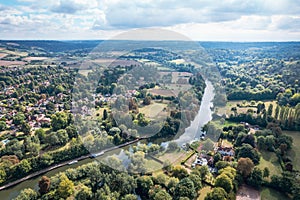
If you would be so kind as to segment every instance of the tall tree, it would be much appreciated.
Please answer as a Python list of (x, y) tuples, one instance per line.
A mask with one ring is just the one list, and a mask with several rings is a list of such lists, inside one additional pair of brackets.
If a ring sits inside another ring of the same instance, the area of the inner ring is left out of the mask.
[(241, 158), (238, 160), (237, 171), (245, 178), (247, 178), (251, 173), (254, 167), (254, 165), (251, 159), (249, 158)]
[(39, 187), (39, 193), (42, 195), (48, 193), (50, 188), (50, 183), (51, 183), (49, 178), (46, 176), (42, 176), (42, 177), (38, 183)]
[(232, 180), (225, 174), (224, 173), (220, 174), (216, 179), (215, 184), (216, 187), (220, 187), (224, 189), (227, 193), (230, 193), (231, 192), (233, 188), (233, 185)]
[(65, 199), (70, 196), (70, 195), (74, 193), (74, 183), (70, 180), (69, 180), (67, 176), (63, 173), (60, 178), (60, 182), (57, 189), (58, 197)]
[(177, 185), (175, 189), (174, 196), (175, 199), (180, 199), (182, 197), (186, 197), (190, 199), (194, 199), (196, 197), (197, 193), (195, 190), (194, 184), (190, 178), (183, 178)]
[(215, 187), (211, 192), (209, 192), (205, 198), (205, 200), (227, 200), (228, 195), (224, 189), (219, 187)]
[(270, 104), (268, 108), (267, 113), (268, 116), (272, 116), (273, 110), (273, 104)]

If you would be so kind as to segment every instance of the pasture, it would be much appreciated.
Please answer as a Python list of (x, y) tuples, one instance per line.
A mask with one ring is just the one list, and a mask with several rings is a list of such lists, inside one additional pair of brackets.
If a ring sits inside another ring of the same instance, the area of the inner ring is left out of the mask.
[(144, 114), (145, 114), (146, 117), (150, 118), (154, 118), (160, 116), (165, 115), (168, 113), (163, 109), (167, 107), (167, 104), (163, 103), (155, 103), (157, 102), (153, 103), (149, 105), (145, 106), (141, 108), (139, 108), (139, 111)]
[(294, 169), (296, 170), (300, 170), (300, 132), (298, 131), (284, 131), (284, 134), (291, 136), (293, 139), (293, 144), (292, 148), (288, 153), (288, 155), (292, 158), (293, 164)]

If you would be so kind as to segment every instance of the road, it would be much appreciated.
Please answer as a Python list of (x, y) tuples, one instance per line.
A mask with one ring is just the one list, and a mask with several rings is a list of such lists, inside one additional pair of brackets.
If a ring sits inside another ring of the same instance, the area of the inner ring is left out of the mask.
[[(34, 177), (45, 173), (57, 168), (59, 168), (63, 166), (68, 165), (68, 163), (75, 161), (78, 161), (86, 159), (90, 157), (90, 154), (89, 154), (76, 158), (75, 158), (71, 160), (65, 161), (55, 165), (49, 167), (33, 173), (26, 176), (22, 178), (15, 181), (9, 183), (0, 187), (0, 191), (8, 188), (18, 184), (29, 179)], [(132, 141), (116, 146), (111, 147), (92, 154), (101, 155), (103, 155), (108, 152), (123, 147), (133, 144), (141, 140), (145, 139), (147, 138), (139, 138)]]

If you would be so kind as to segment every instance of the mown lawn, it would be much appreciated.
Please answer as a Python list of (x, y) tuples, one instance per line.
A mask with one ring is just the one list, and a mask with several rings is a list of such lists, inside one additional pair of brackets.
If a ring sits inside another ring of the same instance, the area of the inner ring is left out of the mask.
[(145, 106), (141, 108), (139, 108), (139, 111), (144, 114), (145, 114), (145, 116), (150, 118), (154, 118), (161, 115), (163, 111), (163, 109), (167, 107), (167, 104), (163, 103), (155, 103), (157, 102), (154, 103), (147, 106)]
[(264, 151), (260, 151), (261, 155), (260, 164), (259, 163), (258, 167), (263, 170), (266, 167), (268, 167), (270, 171), (270, 178), (273, 175), (278, 175), (282, 173), (281, 167), (278, 161), (278, 159), (275, 153), (273, 152)]
[(260, 194), (261, 194), (261, 200), (289, 200), (291, 199), (282, 193), (276, 190), (269, 188), (263, 188)]
[(202, 188), (199, 192), (199, 198), (198, 196), (197, 200), (204, 200), (206, 196), (212, 189), (210, 186), (206, 186)]
[(179, 166), (181, 162), (190, 152), (191, 151), (185, 152), (187, 151), (174, 151), (176, 152), (171, 152), (165, 153), (161, 156), (157, 157), (162, 161), (168, 161), (173, 165), (178, 165), (179, 163)]
[(293, 164), (294, 169), (296, 170), (300, 170), (300, 132), (298, 131), (284, 131), (284, 134), (291, 136), (293, 139), (293, 144), (292, 148), (288, 153), (288, 155), (292, 158)]

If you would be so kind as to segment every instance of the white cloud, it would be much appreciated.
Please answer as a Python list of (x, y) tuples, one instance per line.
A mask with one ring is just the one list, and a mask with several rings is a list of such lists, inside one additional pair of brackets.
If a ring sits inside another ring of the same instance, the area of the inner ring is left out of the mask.
[(288, 37), (299, 40), (300, 24), (299, 20), (300, 16), (300, 2), (292, 0), (218, 0), (214, 1), (208, 0), (187, 0), (183, 1), (173, 0), (162, 0), (158, 1), (146, 0), (131, 0), (129, 1), (117, 0), (17, 0), (22, 3), (14, 6), (4, 5), (0, 5), (0, 38), (15, 37), (32, 37), (59, 38), (64, 37), (68, 39), (72, 38), (91, 39), (89, 38), (99, 39), (113, 35), (119, 32), (135, 28), (160, 27), (172, 29), (190, 35), (196, 39), (206, 39), (210, 40), (214, 37), (217, 40), (230, 40), (235, 39), (240, 40), (267, 39), (271, 38), (278, 39)]
[(77, 11), (84, 10), (97, 7), (98, 4), (96, 0), (87, 0), (89, 1), (83, 0), (61, 0), (59, 1), (51, 7), (51, 11), (59, 13), (63, 13), (72, 14), (76, 13)]
[(299, 31), (300, 31), (300, 16), (286, 16), (280, 15), (278, 16), (273, 16), (272, 21), (272, 27), (275, 31), (276, 29), (283, 30), (289, 30), (294, 32)]

